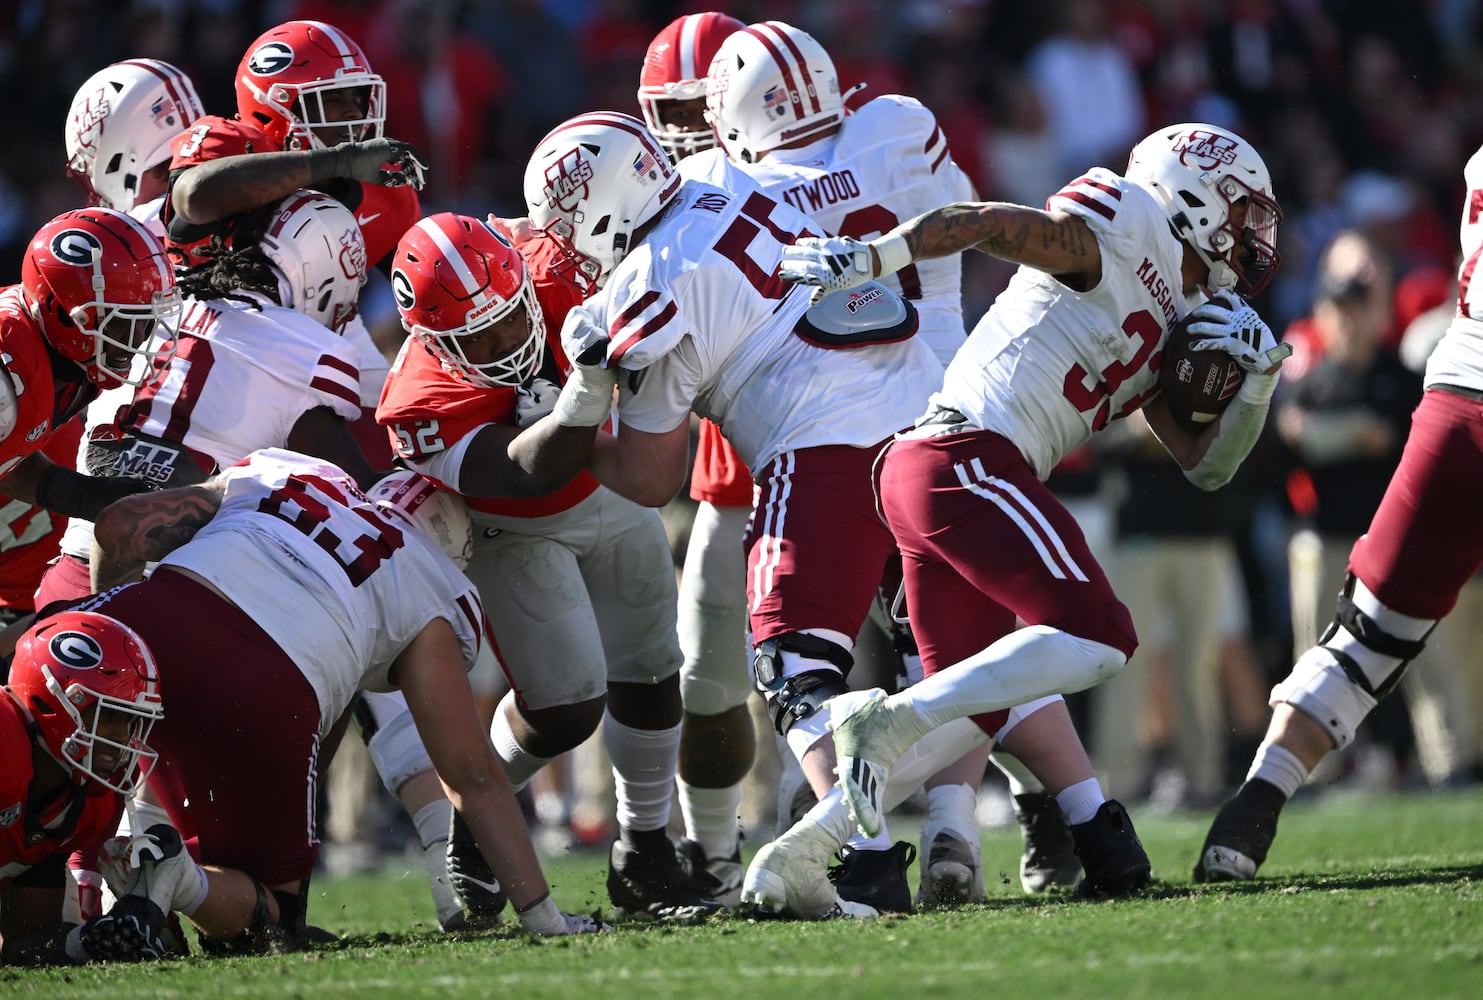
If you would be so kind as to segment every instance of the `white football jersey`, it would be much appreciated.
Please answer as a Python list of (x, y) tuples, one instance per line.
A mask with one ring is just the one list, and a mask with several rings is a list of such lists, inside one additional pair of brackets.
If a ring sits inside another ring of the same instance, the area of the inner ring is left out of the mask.
[(1458, 303), (1457, 313), (1428, 359), (1425, 376), (1425, 386), (1448, 385), (1483, 391), (1483, 274), (1478, 273), (1483, 257), (1483, 215), (1478, 206), (1483, 203), (1483, 149), (1478, 149), (1466, 164), (1464, 174), (1468, 192), (1461, 219), (1460, 244), (1464, 259), (1459, 272)]
[(254, 621), (292, 657), (314, 689), (321, 708), (322, 734), (338, 719), (358, 691), (391, 691), (388, 671), (402, 651), (434, 619), (448, 620), (458, 636), (466, 670), (473, 665), (483, 635), (483, 616), (476, 589), (434, 542), (391, 506), (368, 501), (348, 475), (330, 463), (283, 449), (259, 450), (220, 475), (227, 487), (219, 511), (188, 543), (165, 556), (160, 565), (184, 567), (208, 581)]
[[(852, 349), (825, 349), (800, 338), (794, 327), (809, 307), (811, 290), (782, 281), (776, 274), (783, 246), (811, 229), (807, 216), (758, 192), (741, 196), (698, 181), (687, 181), (647, 238), (622, 261), (597, 295), (572, 311), (568, 323), (585, 314), (610, 332), (609, 361), (634, 374), (619, 380), (619, 423), (649, 433), (670, 432), (694, 412), (715, 422), (751, 469), (760, 469), (783, 451), (825, 445), (868, 446), (910, 425), (941, 378), (941, 365), (921, 338)], [(878, 309), (861, 300), (860, 309)]]
[[(876, 98), (845, 118), (839, 133), (801, 148), (772, 150), (757, 163), (731, 165), (719, 148), (682, 160), (681, 172), (730, 190), (732, 170), (750, 175), (771, 198), (784, 201), (812, 218), (829, 233), (871, 240), (922, 214), (953, 202), (974, 200), (973, 183), (951, 158), (947, 142), (931, 111), (911, 97), (888, 95)], [(918, 261), (880, 280), (915, 304), (920, 317), (920, 333), (945, 366), (965, 340), (961, 295), (961, 255)]]
[(1047, 273), (1022, 265), (948, 367), (943, 388), (932, 401), (962, 412), (974, 426), (996, 432), (1015, 443), (1038, 477), (1046, 478), (1063, 457), (1113, 420), (1130, 414), (1159, 392), (1157, 369), (1167, 331), (1205, 297), (1198, 290), (1187, 298), (1182, 292), (1183, 243), (1174, 234), (1162, 209), (1147, 190), (1099, 167), (1071, 182), (1048, 200), (1047, 209), (1077, 215), (1086, 221), (1098, 240), (1102, 262), (1100, 282), (1085, 294), (1074, 290)]

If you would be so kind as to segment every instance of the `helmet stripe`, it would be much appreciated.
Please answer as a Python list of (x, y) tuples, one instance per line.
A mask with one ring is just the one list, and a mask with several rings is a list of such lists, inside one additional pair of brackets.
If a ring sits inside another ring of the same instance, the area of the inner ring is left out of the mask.
[[(819, 113), (821, 107), (806, 61), (792, 40), (779, 28), (779, 22), (770, 21), (749, 27), (746, 31), (760, 42), (772, 58), (780, 70), (797, 118), (804, 118), (805, 112), (802, 103), (802, 95), (811, 94), (812, 113)], [(787, 48), (792, 59), (791, 63), (783, 55), (779, 45)], [(801, 81), (795, 82), (793, 71), (795, 64), (801, 76)]]
[(167, 254), (163, 252), (159, 237), (155, 236), (149, 229), (129, 215), (120, 212), (116, 215), (124, 221), (152, 252), (151, 259), (160, 278), (162, 287), (167, 290), (175, 284), (174, 270)]
[(320, 29), (325, 35), (336, 47), (336, 55), (341, 57), (345, 68), (356, 68), (358, 64), (357, 53), (357, 48), (340, 30), (329, 24), (317, 21), (309, 21), (305, 23)]
[(479, 283), (465, 261), (458, 248), (433, 218), (429, 217), (421, 220), (417, 223), (417, 228), (428, 235), (448, 263), (454, 275), (473, 302), (481, 305), (488, 301), (488, 292), (479, 287)]
[(121, 64), (143, 70), (155, 76), (163, 82), (170, 97), (181, 110), (182, 118), (182, 131), (205, 113), (190, 80), (182, 71), (170, 64), (160, 60), (148, 59), (124, 60)]
[(678, 47), (679, 61), (679, 82), (700, 79), (706, 75), (705, 68), (698, 66), (698, 36), (704, 14), (687, 15), (681, 23), (681, 35)]
[(655, 156), (665, 168), (670, 168), (667, 156), (657, 144), (652, 134), (635, 119), (618, 113), (596, 112), (572, 119), (558, 127), (558, 131), (583, 125), (596, 124), (612, 127), (636, 136), (648, 151)]

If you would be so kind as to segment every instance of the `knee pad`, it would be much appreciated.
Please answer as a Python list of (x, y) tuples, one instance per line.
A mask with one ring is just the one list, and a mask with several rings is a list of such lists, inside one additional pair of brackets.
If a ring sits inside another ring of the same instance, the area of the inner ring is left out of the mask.
[(404, 698), (401, 694), (365, 693), (358, 698), (353, 709), (353, 716), (372, 758), (374, 765), (386, 788), (394, 796), (405, 781), (433, 766)]
[[(777, 733), (784, 736), (799, 722), (816, 714), (826, 701), (846, 691), (845, 676), (854, 662), (849, 652), (832, 641), (803, 633), (785, 633), (757, 644), (753, 662), (754, 678), (759, 692), (764, 696)], [(794, 671), (785, 676), (786, 661), (790, 661)]]
[[(1425, 648), (1425, 637), (1436, 622), (1413, 619), (1385, 609), (1351, 572), (1340, 595), (1335, 618), (1315, 647), (1302, 654), (1288, 676), (1272, 689), (1271, 703), (1285, 702), (1309, 715), (1329, 732), (1339, 749), (1353, 741), (1355, 730), (1374, 706), (1400, 683), (1409, 662)], [(1420, 638), (1403, 638), (1397, 631), (1422, 632)]]
[(698, 715), (716, 715), (745, 702), (752, 689), (747, 660), (748, 648), (745, 610), (741, 607), (735, 608), (703, 604), (682, 607), (679, 616), (682, 648), (686, 656), (679, 670), (681, 698), (686, 711)]

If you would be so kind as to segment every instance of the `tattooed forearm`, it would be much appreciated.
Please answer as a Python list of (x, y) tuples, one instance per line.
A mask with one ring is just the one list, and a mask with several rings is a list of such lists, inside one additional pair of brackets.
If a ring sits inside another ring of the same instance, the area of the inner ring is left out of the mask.
[(977, 248), (996, 256), (1015, 259), (1029, 239), (1029, 226), (1022, 220), (1008, 221), (999, 209), (1009, 207), (993, 204), (955, 203), (925, 214), (908, 225), (904, 234), (914, 259), (948, 256), (972, 248)]
[(129, 498), (140, 501), (134, 515), (131, 551), (134, 556), (145, 561), (155, 561), (184, 544), (211, 519), (219, 505), (219, 498), (197, 487)]

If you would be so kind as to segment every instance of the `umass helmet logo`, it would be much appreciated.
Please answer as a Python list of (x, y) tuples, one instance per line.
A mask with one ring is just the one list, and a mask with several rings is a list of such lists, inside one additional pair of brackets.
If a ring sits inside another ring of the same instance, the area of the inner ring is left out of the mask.
[(568, 213), (575, 211), (578, 204), (588, 197), (590, 182), (594, 175), (592, 164), (583, 154), (583, 150), (579, 145), (567, 151), (545, 171), (545, 192), (549, 202), (559, 210)]
[(56, 660), (70, 668), (79, 670), (96, 669), (103, 661), (103, 652), (101, 646), (94, 637), (83, 632), (70, 630), (57, 633), (49, 640), (49, 648), (52, 655)]
[(1220, 166), (1228, 166), (1236, 160), (1238, 144), (1233, 138), (1205, 130), (1195, 130), (1179, 137), (1174, 143), (1173, 152), (1179, 155), (1180, 161), (1186, 166), (1201, 170), (1210, 170)]
[(80, 229), (67, 229), (54, 236), (50, 245), (50, 252), (62, 262), (75, 266), (92, 266), (95, 254), (102, 253), (102, 245), (96, 236), (90, 232)]
[(258, 76), (271, 76), (282, 72), (293, 64), (294, 56), (292, 48), (284, 42), (274, 41), (261, 46), (253, 52), (248, 61), (248, 71)]

